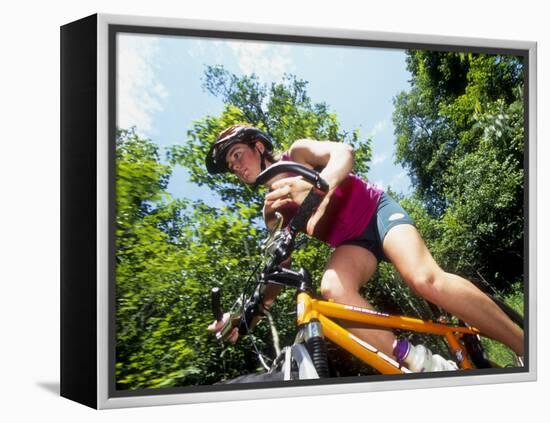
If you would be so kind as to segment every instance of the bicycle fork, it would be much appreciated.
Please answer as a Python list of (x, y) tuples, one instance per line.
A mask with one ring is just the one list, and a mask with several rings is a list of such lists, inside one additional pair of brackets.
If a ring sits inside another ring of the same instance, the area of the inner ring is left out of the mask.
[(328, 362), (326, 343), (322, 331), (321, 324), (317, 321), (311, 321), (302, 326), (302, 327), (298, 334), (296, 344), (303, 342), (311, 359), (311, 361), (319, 377), (323, 378), (330, 376)]

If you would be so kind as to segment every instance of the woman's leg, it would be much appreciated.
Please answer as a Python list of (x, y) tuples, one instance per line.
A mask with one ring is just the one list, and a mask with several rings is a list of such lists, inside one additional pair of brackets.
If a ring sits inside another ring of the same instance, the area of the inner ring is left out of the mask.
[(523, 355), (523, 331), (509, 319), (491, 299), (470, 282), (456, 275), (444, 272), (438, 265), (432, 257), (420, 235), (413, 225), (403, 224), (391, 228), (384, 239), (383, 246), (384, 252), (394, 265), (406, 283), (421, 296), (481, 330), (484, 334), (506, 344), (518, 354)]
[[(333, 252), (327, 264), (321, 283), (321, 293), (325, 299), (332, 299), (336, 302), (370, 309), (374, 309), (359, 293), (359, 288), (370, 279), (377, 266), (377, 260), (371, 252), (362, 247), (350, 245), (342, 245)], [(393, 342), (395, 338), (392, 330), (355, 328), (350, 328), (349, 331), (361, 339), (368, 342), (387, 355), (393, 357)]]

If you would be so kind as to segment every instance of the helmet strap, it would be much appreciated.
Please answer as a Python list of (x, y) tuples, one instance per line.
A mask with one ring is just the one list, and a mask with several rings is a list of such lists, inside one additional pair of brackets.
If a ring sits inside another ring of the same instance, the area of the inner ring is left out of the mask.
[(266, 167), (265, 162), (265, 149), (263, 153), (257, 148), (259, 147), (255, 147), (258, 152), (259, 152), (261, 161), (260, 166), (261, 171), (264, 171)]

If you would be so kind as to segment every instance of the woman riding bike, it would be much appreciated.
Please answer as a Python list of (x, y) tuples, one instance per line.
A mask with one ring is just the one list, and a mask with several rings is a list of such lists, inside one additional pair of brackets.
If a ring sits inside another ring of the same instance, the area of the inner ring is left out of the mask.
[[(306, 233), (334, 247), (321, 280), (321, 296), (337, 302), (370, 309), (374, 308), (359, 293), (359, 288), (370, 279), (382, 260), (392, 263), (408, 286), (425, 299), (474, 326), (487, 335), (507, 345), (519, 355), (523, 355), (523, 331), (505, 315), (491, 299), (465, 278), (443, 271), (431, 255), (409, 215), (386, 193), (352, 174), (353, 150), (349, 145), (337, 142), (302, 139), (295, 141), (280, 158), (274, 157), (272, 141), (266, 133), (254, 127), (243, 125), (233, 125), (220, 133), (215, 143), (211, 146), (206, 159), (206, 167), (210, 174), (233, 172), (244, 184), (254, 184), (259, 173), (280, 160), (289, 160), (320, 171), (320, 175), (331, 187), (307, 223)], [(288, 221), (308, 195), (321, 195), (312, 190), (312, 186), (296, 175), (278, 175), (266, 183), (269, 191), (265, 197), (263, 215), (267, 226), (272, 227), (277, 210)], [(396, 349), (396, 338), (391, 330), (354, 328), (349, 331), (398, 361), (403, 357), (402, 344)], [(265, 291), (264, 306), (269, 307), (279, 291), (280, 287), (270, 286)], [(222, 328), (223, 321), (211, 323), (208, 330), (216, 332)], [(228, 338), (232, 342), (236, 342), (238, 334), (236, 327)], [(456, 369), (453, 362), (442, 365), (445, 370)], [(443, 358), (432, 361), (441, 367)]]

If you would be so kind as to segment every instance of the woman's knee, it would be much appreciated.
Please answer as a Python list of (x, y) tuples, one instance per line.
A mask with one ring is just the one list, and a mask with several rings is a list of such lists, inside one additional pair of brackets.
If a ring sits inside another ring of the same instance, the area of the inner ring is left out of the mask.
[(375, 256), (369, 251), (361, 247), (350, 245), (342, 245), (333, 252), (325, 269), (321, 283), (321, 293), (324, 298), (342, 302), (357, 295), (361, 286), (368, 281), (376, 269), (377, 263)]
[(443, 281), (443, 272), (433, 269), (428, 269), (430, 270), (418, 271), (405, 277), (405, 281), (409, 287), (421, 296), (432, 302), (437, 302), (440, 294)]
[(326, 299), (333, 299), (336, 301), (338, 301), (346, 295), (347, 289), (344, 285), (340, 279), (337, 273), (333, 270), (329, 269), (330, 270), (326, 270), (322, 278), (320, 289), (321, 295)]

